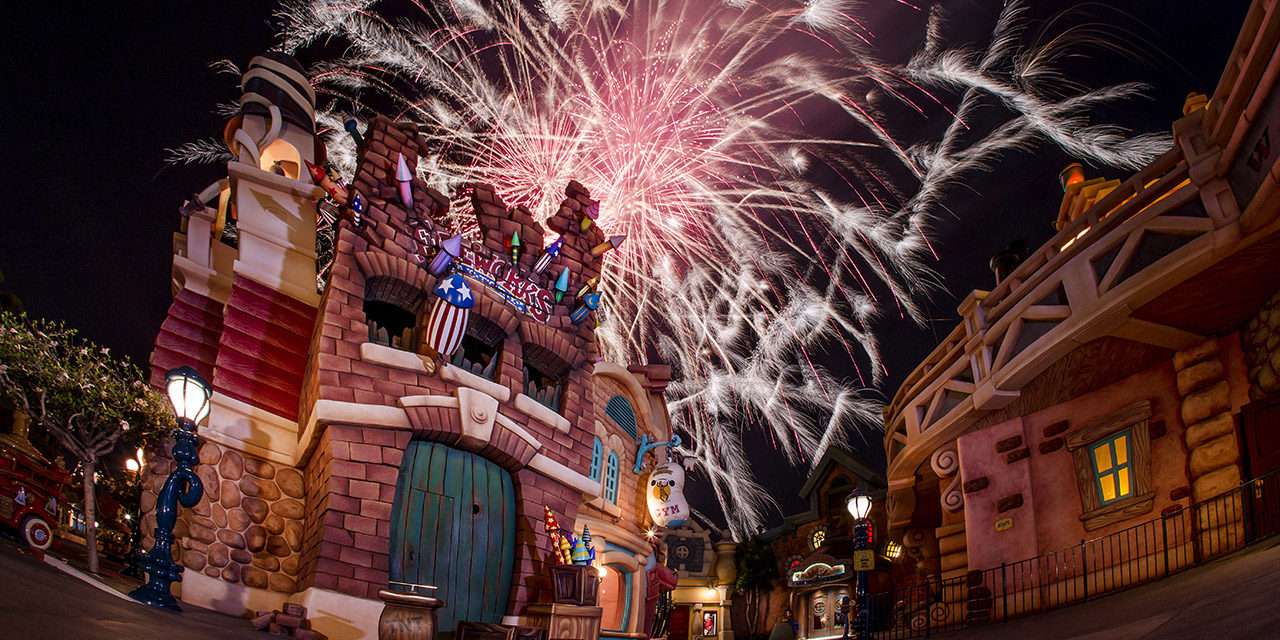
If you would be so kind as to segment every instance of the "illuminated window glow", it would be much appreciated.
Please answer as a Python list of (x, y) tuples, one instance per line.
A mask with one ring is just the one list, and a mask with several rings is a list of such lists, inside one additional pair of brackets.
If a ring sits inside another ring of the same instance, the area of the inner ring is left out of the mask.
[(825, 541), (827, 533), (826, 533), (825, 529), (819, 529), (814, 531), (811, 537), (811, 542), (813, 549), (817, 549), (821, 547)]
[(1128, 429), (1100, 441), (1089, 448), (1099, 492), (1100, 504), (1107, 504), (1133, 495), (1133, 480), (1130, 466), (1132, 457), (1130, 449), (1131, 435)]

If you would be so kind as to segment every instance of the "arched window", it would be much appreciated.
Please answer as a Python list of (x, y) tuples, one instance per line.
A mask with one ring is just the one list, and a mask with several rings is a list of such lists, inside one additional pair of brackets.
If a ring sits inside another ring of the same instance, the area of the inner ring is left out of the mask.
[(615, 395), (606, 403), (605, 412), (613, 421), (634, 439), (638, 438), (637, 420), (634, 410), (630, 402), (624, 397), (620, 395)]
[(523, 350), (524, 393), (538, 402), (558, 413), (560, 409), (564, 388), (570, 372), (570, 365), (550, 350), (534, 344), (525, 344)]
[(811, 533), (811, 545), (814, 550), (821, 548), (825, 542), (827, 535), (826, 529), (820, 528)]
[(477, 314), (472, 314), (460, 348), (454, 354), (451, 364), (462, 369), (490, 380), (495, 380), (506, 335), (498, 325), (490, 320)]
[(414, 286), (394, 278), (384, 277), (371, 277), (366, 283), (364, 304), (363, 308), (368, 326), (368, 338), (370, 342), (405, 350), (415, 350), (414, 329), (416, 322), (416, 314), (422, 303), (424, 293)]
[(607, 462), (604, 492), (604, 496), (607, 501), (613, 504), (617, 504), (618, 497), (619, 477), (619, 464), (616, 452), (610, 451), (608, 455)]
[(301, 164), (299, 152), (294, 146), (282, 138), (278, 138), (260, 152), (260, 169), (295, 180), (299, 179)]
[(601, 467), (603, 460), (603, 444), (600, 437), (594, 438), (592, 457), (590, 463), (589, 476), (592, 481), (599, 481), (600, 477)]

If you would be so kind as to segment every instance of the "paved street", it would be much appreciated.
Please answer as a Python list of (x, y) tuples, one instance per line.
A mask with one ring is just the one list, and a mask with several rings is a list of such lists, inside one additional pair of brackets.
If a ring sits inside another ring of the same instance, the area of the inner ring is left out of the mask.
[(20, 554), (10, 540), (0, 540), (0, 638), (19, 640), (169, 640), (248, 639), (265, 640), (269, 635), (254, 631), (247, 621), (184, 605), (184, 614), (175, 614), (132, 603), (104, 592), (25, 554)]
[[(1280, 637), (1280, 608), (1275, 607), (1275, 594), (1280, 592), (1280, 539), (1235, 556), (1157, 583), (1081, 605), (1023, 619), (934, 637), (956, 640), (1072, 639), (1079, 640), (1201, 640), (1238, 640)], [(119, 640), (265, 639), (267, 635), (255, 631), (244, 621), (187, 605), (183, 614), (171, 614), (122, 600), (19, 552), (8, 540), (0, 542), (0, 637), (28, 640)]]
[(1036, 616), (935, 637), (956, 640), (1072, 639), (1077, 640), (1249, 640), (1280, 637), (1280, 611), (1275, 596), (1280, 592), (1280, 538), (1237, 555), (1156, 583), (1080, 605)]

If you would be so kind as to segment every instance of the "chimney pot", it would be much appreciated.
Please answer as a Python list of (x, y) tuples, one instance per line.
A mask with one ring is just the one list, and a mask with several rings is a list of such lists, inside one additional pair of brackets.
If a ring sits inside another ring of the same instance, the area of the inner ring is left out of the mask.
[(1060, 174), (1060, 183), (1064, 193), (1066, 192), (1069, 186), (1084, 182), (1085, 178), (1083, 167), (1079, 162), (1072, 162), (1063, 169)]

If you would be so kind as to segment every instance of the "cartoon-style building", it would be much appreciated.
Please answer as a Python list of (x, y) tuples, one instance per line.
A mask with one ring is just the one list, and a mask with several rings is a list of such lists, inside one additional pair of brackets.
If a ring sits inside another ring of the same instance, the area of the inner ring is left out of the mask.
[(762, 618), (763, 632), (788, 611), (797, 625), (796, 637), (805, 640), (840, 637), (844, 631), (844, 614), (839, 608), (843, 598), (854, 599), (856, 574), (852, 564), (854, 549), (852, 536), (854, 523), (847, 507), (848, 495), (860, 486), (876, 500), (870, 515), (872, 548), (876, 551), (876, 569), (869, 574), (869, 592), (876, 593), (889, 587), (892, 558), (901, 551), (877, 534), (885, 529), (884, 478), (848, 451), (834, 447), (827, 450), (814, 466), (800, 492), (801, 498), (809, 503), (806, 511), (786, 517), (782, 525), (764, 533), (760, 538), (769, 543), (780, 566), (780, 581)]
[(666, 565), (675, 575), (677, 583), (671, 594), (671, 609), (667, 620), (666, 635), (671, 640), (734, 640), (736, 632), (733, 620), (735, 581), (737, 576), (736, 557), (737, 545), (728, 534), (696, 514), (680, 526), (671, 528), (662, 536)]
[[(593, 622), (604, 636), (641, 637), (650, 546), (643, 483), (654, 459), (637, 473), (637, 440), (671, 438), (663, 394), (671, 374), (665, 365), (628, 366), (601, 361), (592, 316), (575, 323), (569, 316), (584, 303), (575, 294), (605, 268), (600, 227), (580, 225), (583, 208), (596, 206), (586, 188), (571, 181), (559, 211), (542, 228), (523, 207), (508, 207), (489, 185), (471, 184), (456, 202), (412, 177), (426, 145), (413, 126), (377, 117), (363, 134), (356, 173), (346, 197), (362, 199), (364, 210), (337, 223), (332, 266), (317, 282), (317, 203), (326, 196), (306, 165), (325, 165), (325, 146), (316, 131), (313, 92), (300, 66), (285, 55), (267, 54), (253, 59), (242, 79), (241, 113), (228, 123), (224, 137), (232, 156), (226, 175), (184, 206), (181, 230), (174, 235), (173, 302), (150, 359), (155, 382), (171, 367), (190, 364), (211, 382), (214, 391), (196, 470), (205, 485), (204, 499), (178, 522), (183, 600), (235, 614), (277, 608), (286, 601), (308, 605), (313, 625), (333, 639), (373, 637), (383, 605), (378, 592), (413, 590), (440, 598), (439, 631), (450, 632), (462, 621), (548, 626), (550, 594), (549, 543), (543, 532), (544, 505), (568, 528), (591, 527), (602, 577), (601, 612), (587, 613), (578, 637), (594, 637)], [(436, 355), (441, 335), (430, 314), (441, 301), (431, 262), (458, 231), (466, 238), (451, 265), (471, 306), (459, 347), (447, 362)], [(143, 512), (151, 512), (169, 462), (157, 451), (146, 474)], [(534, 273), (552, 231), (563, 241), (548, 270)], [(570, 285), (562, 301), (554, 294), (554, 283), (565, 271)], [(510, 239), (518, 232), (521, 251), (513, 255)], [(147, 513), (143, 532), (154, 528), (154, 513)]]
[[(1275, 267), (1280, 245), (1280, 147), (1273, 143), (1280, 121), (1275, 12), (1255, 2), (1213, 97), (1191, 95), (1173, 129), (1174, 147), (1127, 181), (1088, 179), (1078, 164), (1062, 172), (1063, 195), (1054, 236), (1019, 263), (999, 264), (995, 288), (971, 293), (960, 306), (961, 323), (904, 381), (885, 413), (890, 536), (903, 542), (919, 574), (945, 578), (970, 577), (967, 589), (983, 588), (983, 605), (999, 612), (1003, 592), (1015, 606), (1040, 606), (1166, 574), (1182, 563), (1236, 549), (1253, 530), (1241, 493), (1232, 493), (1243, 481), (1280, 470), (1277, 327), (1280, 323), (1280, 272)], [(992, 583), (977, 572), (1054, 553), (1053, 560), (1028, 566), (1026, 580)], [(1118, 543), (1125, 530), (1140, 542)]]

